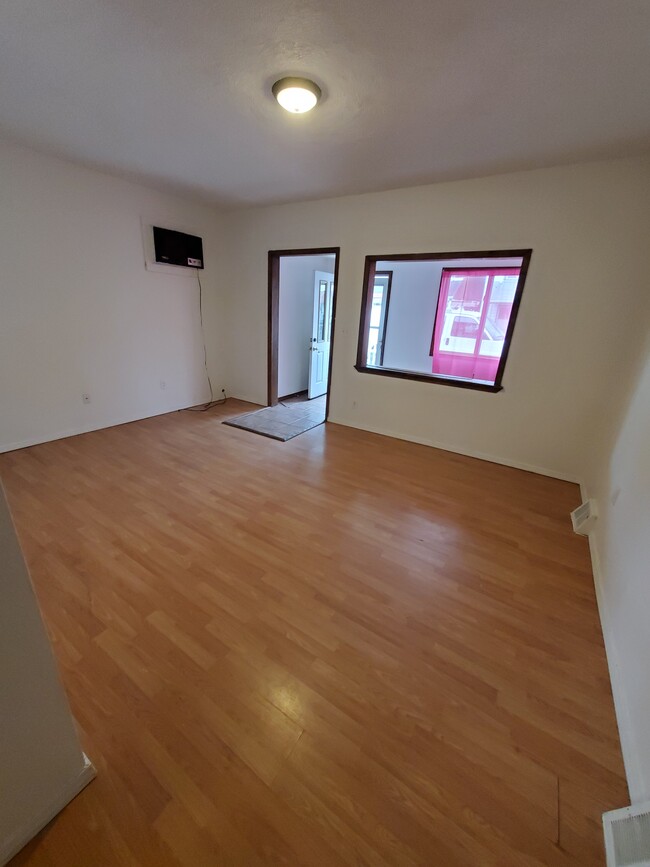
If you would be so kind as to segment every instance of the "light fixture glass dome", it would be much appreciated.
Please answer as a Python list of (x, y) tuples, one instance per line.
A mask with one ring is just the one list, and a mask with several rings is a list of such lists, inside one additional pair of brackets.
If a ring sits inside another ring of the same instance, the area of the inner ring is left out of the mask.
[(304, 113), (314, 109), (321, 96), (321, 90), (312, 80), (292, 77), (288, 77), (279, 80), (273, 85), (272, 92), (279, 104), (290, 113)]

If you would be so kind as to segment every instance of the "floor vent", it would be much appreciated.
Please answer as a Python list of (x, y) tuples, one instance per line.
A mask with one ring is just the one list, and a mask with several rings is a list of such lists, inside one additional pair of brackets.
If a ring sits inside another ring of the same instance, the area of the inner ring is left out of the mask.
[(577, 508), (571, 512), (571, 518), (574, 532), (580, 535), (588, 535), (592, 527), (597, 516), (596, 502), (592, 499), (588, 499)]
[(608, 867), (650, 867), (650, 802), (613, 811), (603, 814), (604, 833)]

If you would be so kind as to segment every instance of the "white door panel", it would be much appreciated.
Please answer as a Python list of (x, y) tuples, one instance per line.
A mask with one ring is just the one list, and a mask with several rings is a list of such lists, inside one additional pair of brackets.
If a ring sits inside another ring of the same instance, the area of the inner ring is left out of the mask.
[(326, 272), (314, 271), (314, 297), (312, 331), (310, 346), (309, 375), (308, 395), (310, 399), (326, 393), (327, 389), (330, 358), (332, 306), (334, 275)]

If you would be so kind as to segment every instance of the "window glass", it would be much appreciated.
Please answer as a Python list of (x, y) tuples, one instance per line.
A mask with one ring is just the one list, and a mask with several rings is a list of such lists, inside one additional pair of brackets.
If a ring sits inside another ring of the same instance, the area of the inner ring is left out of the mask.
[(385, 332), (391, 281), (391, 272), (376, 273), (373, 286), (372, 302), (370, 312), (368, 336), (367, 364), (371, 366), (380, 366), (383, 362), (383, 350), (385, 339)]
[(408, 255), (387, 259), (368, 256), (375, 268), (367, 267), (368, 283), (365, 287), (357, 365), (359, 370), (423, 379), (428, 378), (452, 384), (470, 384), (490, 390), (498, 390), (508, 350), (509, 338), (531, 251), (505, 251), (501, 253)]
[(327, 281), (321, 279), (319, 282), (318, 309), (318, 316), (317, 339), (320, 343), (326, 340), (326, 325), (327, 319), (326, 315), (327, 311), (328, 285)]
[(505, 342), (505, 336), (513, 305), (520, 268), (458, 269), (446, 268), (442, 271), (434, 331), (432, 373), (491, 384), (495, 383), (499, 365)]

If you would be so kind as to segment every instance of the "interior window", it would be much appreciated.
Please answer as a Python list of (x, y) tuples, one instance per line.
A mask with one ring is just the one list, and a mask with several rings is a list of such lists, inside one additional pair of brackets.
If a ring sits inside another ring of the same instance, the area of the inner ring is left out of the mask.
[(493, 391), (499, 390), (530, 257), (530, 249), (484, 253), (407, 255), (383, 259), (377, 256), (367, 257), (357, 367), (359, 371), (441, 382)]

